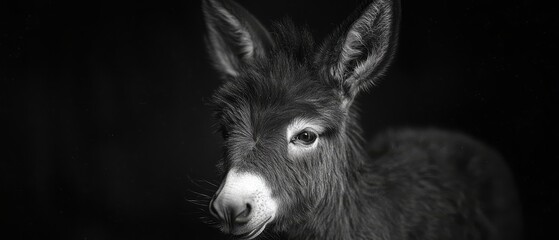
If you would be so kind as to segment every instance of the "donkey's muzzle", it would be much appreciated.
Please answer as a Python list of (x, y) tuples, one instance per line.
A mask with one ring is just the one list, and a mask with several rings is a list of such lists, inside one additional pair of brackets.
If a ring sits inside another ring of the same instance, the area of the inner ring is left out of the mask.
[(228, 173), (215, 195), (210, 202), (209, 209), (210, 213), (220, 222), (219, 226), (224, 233), (231, 234), (240, 239), (251, 239), (259, 235), (265, 229), (266, 225), (272, 221), (276, 215), (277, 203), (271, 196), (271, 192), (263, 178), (256, 174), (247, 172), (240, 172), (233, 168)]
[(214, 197), (210, 203), (210, 213), (216, 218), (231, 228), (231, 230), (237, 226), (243, 225), (249, 222), (251, 217), (252, 209), (252, 204), (250, 199), (246, 199), (242, 197), (229, 195), (227, 196), (219, 196), (219, 193), (214, 196)]

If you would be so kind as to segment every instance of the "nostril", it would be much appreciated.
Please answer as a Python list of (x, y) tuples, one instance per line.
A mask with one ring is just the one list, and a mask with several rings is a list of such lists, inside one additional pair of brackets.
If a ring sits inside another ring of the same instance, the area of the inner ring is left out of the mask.
[(234, 221), (235, 224), (245, 224), (249, 222), (252, 209), (252, 206), (248, 203), (247, 203), (242, 210), (242, 211), (235, 216)]

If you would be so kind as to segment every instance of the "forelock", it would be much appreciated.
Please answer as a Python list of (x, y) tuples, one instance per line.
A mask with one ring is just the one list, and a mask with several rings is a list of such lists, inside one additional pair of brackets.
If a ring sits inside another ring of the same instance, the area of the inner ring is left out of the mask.
[(302, 64), (312, 64), (315, 50), (315, 43), (311, 33), (310, 33), (306, 27), (297, 26), (288, 18), (286, 18), (281, 21), (274, 23), (272, 30), (272, 34), (275, 44), (274, 55), (279, 54), (290, 56), (294, 60)]
[[(248, 110), (257, 111), (269, 110), (283, 116), (304, 113), (314, 115), (318, 110), (333, 105), (332, 101), (336, 99), (335, 92), (318, 79), (312, 58), (315, 50), (314, 43), (310, 33), (304, 28), (296, 27), (290, 20), (286, 19), (273, 25), (272, 32), (275, 47), (270, 53), (266, 59), (261, 59), (242, 68), (238, 77), (226, 80), (222, 86), (216, 91), (213, 97), (213, 102), (218, 120), (228, 118), (234, 121), (239, 112)], [(289, 112), (297, 109), (300, 113)]]

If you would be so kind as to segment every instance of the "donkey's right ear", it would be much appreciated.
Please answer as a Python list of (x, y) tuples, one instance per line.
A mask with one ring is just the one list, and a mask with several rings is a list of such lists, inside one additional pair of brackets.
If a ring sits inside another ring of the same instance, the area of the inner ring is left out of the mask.
[(208, 50), (217, 69), (226, 76), (230, 76), (234, 77), (239, 75), (239, 71), (242, 65), (249, 64), (257, 59), (265, 58), (267, 53), (272, 47), (272, 41), (268, 32), (260, 22), (251, 14), (241, 6), (233, 1), (211, 0), (203, 0), (203, 10), (208, 31), (207, 40)]
[(392, 60), (397, 44), (400, 9), (398, 0), (371, 0), (352, 16), (325, 41), (317, 57), (317, 63), (324, 78), (331, 83), (339, 88), (344, 98), (344, 105), (348, 106), (359, 92), (374, 84), (385, 71)]

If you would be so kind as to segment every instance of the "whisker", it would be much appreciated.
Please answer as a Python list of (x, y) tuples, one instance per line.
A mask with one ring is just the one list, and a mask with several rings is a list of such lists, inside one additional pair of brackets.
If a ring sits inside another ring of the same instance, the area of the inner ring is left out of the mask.
[[(212, 187), (217, 188), (217, 184), (216, 184), (204, 179), (198, 180), (193, 179), (189, 176), (186, 177), (188, 178), (190, 183), (191, 183), (195, 186), (202, 189), (205, 189), (205, 186), (202, 186), (202, 184), (206, 184)], [(208, 189), (206, 190), (211, 190), (209, 189)]]
[(211, 195), (210, 195), (203, 193), (198, 192), (193, 190), (189, 190), (190, 192), (202, 197), (209, 199), (211, 199)]
[(211, 182), (210, 182), (207, 180), (199, 180), (206, 183), (214, 187), (217, 187), (217, 184), (215, 184)]
[(198, 200), (186, 199), (184, 199), (188, 202), (195, 205), (200, 206), (208, 206), (208, 202), (206, 201)]

